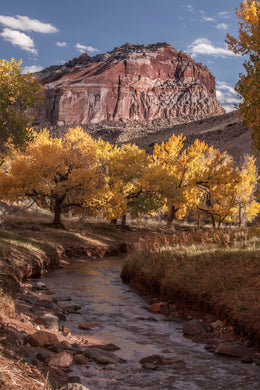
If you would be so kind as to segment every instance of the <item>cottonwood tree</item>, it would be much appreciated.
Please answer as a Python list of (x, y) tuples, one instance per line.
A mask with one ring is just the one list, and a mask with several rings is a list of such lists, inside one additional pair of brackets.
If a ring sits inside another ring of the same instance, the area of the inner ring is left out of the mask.
[(257, 216), (260, 211), (260, 204), (256, 200), (255, 192), (258, 179), (258, 175), (256, 165), (256, 159), (252, 156), (246, 155), (244, 161), (241, 167), (238, 168), (239, 174), (239, 180), (235, 188), (235, 207), (234, 207), (232, 219), (236, 221), (240, 225), (246, 222), (249, 222)]
[(228, 34), (227, 35), (227, 39), (228, 47), (235, 53), (249, 56), (249, 60), (244, 62), (245, 74), (240, 74), (238, 82), (235, 89), (243, 98), (243, 102), (239, 106), (245, 123), (251, 130), (253, 142), (253, 147), (260, 152), (260, 4), (259, 0), (255, 1), (251, 0), (245, 0), (240, 3), (240, 9), (236, 8), (236, 13), (239, 20), (239, 24), (238, 39)]
[[(155, 164), (164, 169), (164, 173), (159, 180), (162, 179), (164, 184), (160, 184), (159, 190), (161, 194), (164, 199), (164, 203), (168, 216), (168, 225), (170, 225), (179, 210), (181, 206), (185, 204), (185, 200), (183, 192), (182, 182), (180, 177), (178, 173), (178, 161), (180, 157), (182, 150), (184, 146), (185, 137), (182, 135), (177, 136), (173, 135), (167, 142), (163, 142), (160, 144), (155, 144), (153, 151), (152, 157), (151, 157)], [(164, 177), (168, 177), (165, 183)]]
[(249, 222), (257, 216), (260, 211), (260, 205), (256, 199), (255, 193), (258, 176), (254, 156), (246, 156), (244, 162), (241, 167), (234, 167), (234, 162), (232, 157), (225, 152), (221, 152), (214, 148), (212, 155), (208, 157), (203, 165), (206, 168), (200, 174), (197, 180), (197, 184), (200, 191), (200, 201), (198, 205), (198, 209), (210, 217), (214, 228), (217, 222), (219, 227), (223, 221), (235, 221), (240, 225), (245, 222)]
[(211, 154), (207, 155), (204, 161), (202, 161), (200, 172), (196, 180), (199, 191), (199, 197), (198, 210), (206, 214), (211, 219), (214, 229), (217, 222), (219, 227), (226, 220), (232, 216), (236, 201), (236, 187), (239, 182), (239, 176), (238, 169), (234, 168), (234, 162), (232, 157), (226, 152), (220, 152), (218, 149), (212, 148)]
[(16, 146), (20, 146), (27, 142), (31, 139), (31, 131), (28, 127), (32, 119), (25, 111), (29, 108), (34, 108), (39, 102), (39, 93), (41, 87), (31, 74), (21, 75), (21, 67), (22, 61), (16, 61), (13, 57), (10, 61), (0, 60), (0, 153), (4, 152), (8, 143), (14, 144)]
[(100, 161), (102, 161), (103, 169), (105, 174), (107, 187), (106, 194), (107, 201), (104, 205), (103, 215), (115, 222), (118, 218), (122, 217), (122, 223), (125, 223), (126, 216), (128, 212), (141, 213), (145, 213), (153, 207), (149, 194), (144, 191), (141, 180), (147, 167), (148, 162), (146, 152), (133, 144), (124, 144), (120, 146), (116, 145), (114, 146), (100, 140), (98, 141), (99, 157)]
[(173, 218), (182, 219), (187, 216), (190, 212), (199, 214), (203, 213), (210, 219), (215, 229), (217, 223), (219, 227), (225, 220), (230, 220), (240, 213), (241, 218), (254, 218), (259, 211), (259, 204), (255, 201), (254, 192), (254, 187), (257, 180), (256, 168), (252, 157), (248, 157), (243, 166), (239, 169), (234, 166), (233, 158), (226, 152), (221, 152), (213, 147), (208, 145), (203, 141), (196, 139), (193, 144), (184, 149), (184, 144), (185, 138), (181, 135), (177, 136), (173, 135), (168, 141), (159, 145), (155, 145), (153, 153), (151, 157), (158, 171), (155, 176), (152, 175), (148, 182), (153, 183), (154, 188), (161, 196), (168, 215), (168, 225), (172, 224)]
[(199, 189), (197, 185), (198, 178), (201, 177), (204, 165), (207, 158), (212, 152), (213, 148), (208, 146), (202, 141), (196, 140), (192, 145), (185, 149), (184, 146), (185, 137), (182, 135), (177, 136), (173, 135), (167, 142), (155, 145), (152, 157), (153, 161), (161, 167), (164, 171), (158, 179), (160, 185), (158, 191), (164, 199), (164, 203), (168, 216), (168, 225), (170, 226), (174, 218), (182, 219), (192, 210), (196, 209), (199, 202)]
[(63, 139), (52, 138), (46, 129), (37, 134), (33, 134), (34, 138), (28, 145), (24, 151), (15, 151), (11, 159), (5, 162), (2, 171), (5, 170), (0, 181), (0, 199), (8, 199), (12, 201), (20, 201), (30, 198), (34, 200), (40, 207), (50, 209), (54, 214), (53, 224), (58, 227), (63, 227), (61, 216), (62, 212), (74, 208), (91, 208), (97, 205), (102, 197), (104, 189), (104, 182), (100, 171), (95, 141), (80, 128), (76, 127), (69, 130)]

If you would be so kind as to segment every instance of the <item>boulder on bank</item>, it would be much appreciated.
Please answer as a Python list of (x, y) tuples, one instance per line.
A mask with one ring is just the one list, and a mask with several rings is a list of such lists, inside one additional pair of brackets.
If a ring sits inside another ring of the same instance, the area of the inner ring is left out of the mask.
[(177, 359), (173, 359), (165, 358), (164, 356), (155, 354), (156, 355), (153, 355), (143, 358), (139, 361), (141, 365), (147, 364), (162, 365), (166, 365), (183, 362)]
[(226, 356), (236, 357), (248, 362), (252, 361), (253, 359), (253, 352), (248, 348), (241, 344), (235, 342), (228, 341), (226, 342), (220, 343), (215, 352), (215, 354), (228, 355)]
[(70, 312), (75, 312), (81, 309), (81, 306), (76, 304), (72, 302), (61, 306), (63, 310)]
[(49, 358), (50, 354), (50, 352), (42, 351), (41, 351), (37, 353), (36, 358), (40, 361), (45, 361)]
[(168, 303), (166, 302), (162, 302), (156, 303), (156, 302), (152, 304), (151, 304), (148, 309), (149, 312), (156, 314), (160, 313), (162, 310), (164, 308), (168, 306)]
[(124, 360), (118, 356), (111, 352), (99, 349), (100, 348), (88, 348), (82, 353), (88, 358), (93, 359), (96, 363), (105, 364), (109, 364), (114, 363), (114, 364), (118, 362), (123, 362)]
[(101, 345), (103, 344), (97, 345), (95, 345), (94, 348), (102, 349), (103, 350), (112, 352), (111, 351), (121, 350), (120, 349), (120, 348), (114, 344), (110, 343), (109, 344)]
[(59, 331), (60, 321), (59, 317), (49, 313), (45, 313), (37, 318), (37, 323), (44, 325), (45, 328), (52, 330)]
[(75, 354), (73, 357), (74, 362), (80, 365), (85, 364), (88, 362), (88, 358), (82, 354)]
[(100, 324), (96, 322), (94, 323), (84, 322), (86, 323), (80, 323), (78, 326), (78, 328), (83, 330), (87, 330), (91, 329), (91, 328), (99, 325)]
[(46, 290), (47, 290), (47, 287), (46, 283), (39, 281), (37, 282), (33, 285), (31, 287), (33, 291)]
[(49, 366), (62, 367), (67, 367), (72, 364), (73, 358), (69, 353), (64, 351), (65, 352), (61, 352), (55, 355), (50, 357), (48, 362)]
[(57, 305), (51, 300), (47, 299), (38, 299), (36, 303), (35, 304), (37, 309), (39, 305), (41, 307), (43, 308), (53, 310), (57, 309)]
[(183, 334), (189, 336), (197, 336), (203, 333), (203, 332), (207, 332), (208, 330), (206, 325), (200, 321), (196, 319), (194, 319), (185, 323), (183, 327)]
[(54, 345), (58, 344), (58, 339), (56, 335), (45, 331), (36, 331), (35, 333), (29, 336), (28, 336), (27, 340), (30, 344), (31, 345), (35, 347), (41, 347)]

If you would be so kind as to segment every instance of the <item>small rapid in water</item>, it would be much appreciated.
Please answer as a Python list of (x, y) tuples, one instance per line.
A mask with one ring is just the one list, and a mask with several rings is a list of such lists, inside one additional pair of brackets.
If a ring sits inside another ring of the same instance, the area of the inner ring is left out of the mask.
[[(93, 339), (96, 338), (107, 344), (112, 343), (121, 348), (115, 353), (127, 362), (104, 365), (91, 362), (86, 366), (73, 366), (73, 375), (80, 376), (82, 384), (92, 390), (104, 389), (117, 390), (165, 390), (218, 390), (260, 390), (260, 368), (254, 364), (244, 364), (234, 359), (215, 356), (204, 349), (204, 345), (195, 343), (182, 335), (183, 322), (178, 320), (174, 321), (164, 321), (164, 315), (153, 315), (147, 311), (148, 303), (132, 288), (121, 281), (120, 274), (124, 259), (120, 258), (108, 258), (96, 261), (86, 261), (70, 265), (60, 270), (51, 272), (42, 279), (50, 289), (54, 291), (56, 296), (69, 296), (74, 303), (81, 306), (80, 314), (69, 314), (64, 325), (72, 330), (72, 336), (81, 334)], [(181, 360), (171, 365), (161, 365), (157, 370), (144, 370), (139, 362), (143, 358), (155, 354), (162, 355), (166, 358)], [(99, 323), (99, 325), (87, 330), (80, 330), (77, 325), (84, 322)]]

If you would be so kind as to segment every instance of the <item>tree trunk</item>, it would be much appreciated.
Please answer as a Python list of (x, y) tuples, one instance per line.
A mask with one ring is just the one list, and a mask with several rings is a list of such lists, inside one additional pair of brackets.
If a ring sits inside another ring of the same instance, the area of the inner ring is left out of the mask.
[(117, 219), (115, 218), (113, 219), (111, 219), (110, 223), (116, 225), (117, 223)]
[(216, 229), (215, 219), (214, 215), (211, 215), (211, 217), (213, 229)]
[(240, 203), (239, 206), (239, 220), (238, 222), (239, 228), (242, 224), (242, 209)]
[(173, 220), (175, 219), (177, 210), (174, 205), (172, 207), (171, 205), (170, 211), (168, 216), (167, 225), (169, 228), (171, 225)]
[(201, 214), (199, 210), (198, 209), (197, 216), (197, 223), (199, 228), (200, 228), (201, 222)]
[(121, 224), (122, 226), (126, 226), (126, 215), (123, 215), (121, 220)]
[(54, 213), (54, 219), (52, 223), (52, 225), (58, 228), (66, 229), (65, 228), (61, 220), (62, 206), (61, 208), (64, 198), (66, 197), (61, 197), (56, 196), (55, 198)]

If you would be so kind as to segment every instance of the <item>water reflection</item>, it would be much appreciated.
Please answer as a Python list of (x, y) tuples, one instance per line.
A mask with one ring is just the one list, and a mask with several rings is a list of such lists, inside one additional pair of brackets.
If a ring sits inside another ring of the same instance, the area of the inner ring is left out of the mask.
[[(69, 315), (65, 324), (76, 334), (87, 333), (78, 329), (78, 324), (85, 321), (90, 322), (98, 322), (99, 326), (87, 331), (88, 335), (101, 339), (106, 343), (113, 343), (122, 348), (117, 353), (127, 361), (126, 363), (106, 366), (100, 366), (94, 363), (89, 363), (89, 368), (75, 367), (75, 373), (81, 376), (82, 383), (90, 389), (131, 390), (147, 389), (152, 390), (198, 390), (202, 389), (241, 390), (258, 390), (260, 381), (259, 367), (252, 365), (244, 365), (235, 360), (216, 357), (205, 350), (203, 345), (197, 344), (182, 336), (182, 327), (180, 322), (170, 322), (162, 321), (162, 315), (152, 315), (147, 312), (147, 303), (130, 287), (121, 283), (120, 275), (123, 259), (105, 259), (94, 262), (88, 261), (72, 265), (49, 274), (45, 280), (52, 290), (56, 291), (57, 296), (67, 296), (68, 292), (74, 302), (82, 306), (81, 315)], [(157, 371), (148, 371), (142, 370), (139, 359), (154, 354), (162, 354), (168, 358), (180, 359), (184, 363), (161, 366)], [(157, 321), (145, 320), (140, 320), (140, 318), (154, 317)]]

